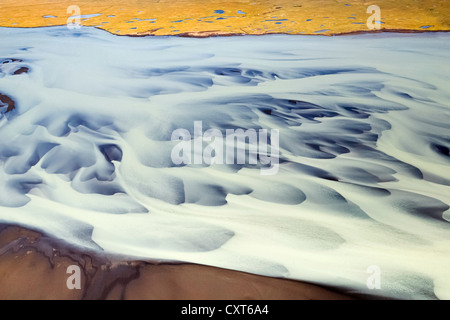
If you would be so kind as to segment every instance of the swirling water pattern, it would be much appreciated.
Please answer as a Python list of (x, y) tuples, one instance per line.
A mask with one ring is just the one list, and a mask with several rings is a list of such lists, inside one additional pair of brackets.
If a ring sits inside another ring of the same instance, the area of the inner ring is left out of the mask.
[[(336, 37), (275, 35), (198, 39), (167, 37), (132, 38), (115, 36), (93, 28), (70, 31), (63, 27), (27, 29), (0, 28), (0, 116), (0, 221), (33, 227), (80, 246), (151, 259), (186, 261), (334, 286), (348, 292), (399, 298), (450, 298), (450, 169), (450, 35), (442, 33), (405, 35), (379, 34)], [(174, 146), (170, 133), (179, 127), (193, 131), (194, 121), (202, 121), (205, 128), (228, 129), (280, 129), (280, 165), (278, 175), (262, 176), (256, 165), (173, 165), (170, 155)], [(366, 286), (368, 266), (378, 266), (381, 271), (381, 290), (371, 290)]]

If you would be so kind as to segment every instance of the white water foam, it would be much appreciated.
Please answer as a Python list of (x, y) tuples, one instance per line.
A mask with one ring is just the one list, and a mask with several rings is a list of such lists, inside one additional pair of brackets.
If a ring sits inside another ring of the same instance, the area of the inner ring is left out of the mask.
[[(0, 28), (0, 93), (15, 100), (15, 111), (0, 114), (0, 221), (37, 228), (77, 245), (137, 257), (191, 262), (335, 286), (347, 292), (398, 298), (450, 298), (450, 172), (449, 168), (450, 128), (450, 35), (441, 33), (404, 35), (380, 34), (334, 37), (273, 35), (199, 39), (168, 37), (127, 38), (115, 36), (90, 27), (72, 31), (62, 27), (28, 29)], [(176, 142), (171, 141), (171, 133), (178, 128), (193, 130), (194, 121), (202, 121), (205, 128), (280, 129), (280, 167), (277, 175), (262, 176), (258, 167), (247, 165), (198, 165), (174, 166), (169, 155)], [(381, 290), (367, 289), (367, 268), (373, 265), (381, 268)], [(30, 69), (20, 74), (13, 74), (22, 67)]]

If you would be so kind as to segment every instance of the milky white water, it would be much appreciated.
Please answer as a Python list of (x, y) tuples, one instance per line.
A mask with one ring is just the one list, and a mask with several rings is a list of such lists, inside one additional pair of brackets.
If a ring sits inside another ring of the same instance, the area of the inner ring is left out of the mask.
[[(14, 99), (16, 109), (8, 114), (0, 105), (0, 221), (36, 228), (80, 246), (152, 259), (185, 261), (336, 286), (347, 292), (399, 298), (450, 298), (450, 34), (379, 34), (334, 37), (273, 35), (199, 39), (168, 37), (129, 38), (115, 36), (90, 27), (72, 31), (64, 27), (25, 29), (0, 28), (0, 93)], [(262, 175), (258, 165), (173, 165), (171, 133), (178, 127), (193, 131), (194, 121), (202, 121), (204, 128), (216, 128), (223, 132), (228, 128), (279, 129), (280, 165), (277, 175)], [(381, 270), (381, 289), (370, 290), (367, 286), (370, 265)], [(29, 68), (28, 73), (14, 74), (21, 67)]]

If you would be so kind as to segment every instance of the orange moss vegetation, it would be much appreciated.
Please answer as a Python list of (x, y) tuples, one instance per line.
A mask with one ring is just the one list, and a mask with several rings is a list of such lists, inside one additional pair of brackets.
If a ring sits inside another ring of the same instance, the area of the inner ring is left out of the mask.
[(450, 30), (450, 0), (381, 0), (375, 1), (353, 0), (261, 0), (126, 0), (23, 0), (19, 2), (15, 0), (1, 0), (0, 5), (0, 27), (30, 27), (64, 25), (70, 16), (67, 12), (67, 8), (72, 5), (76, 5), (80, 8), (82, 16), (98, 14), (102, 15), (80, 19), (83, 26), (96, 26), (115, 34), (126, 35), (137, 35), (142, 34), (165, 35), (187, 34), (196, 36), (220, 34), (254, 34), (277, 33), (302, 34), (334, 34), (359, 31), (367, 31), (366, 20), (371, 15), (366, 12), (368, 5), (378, 5), (381, 10), (382, 29), (425, 30)]

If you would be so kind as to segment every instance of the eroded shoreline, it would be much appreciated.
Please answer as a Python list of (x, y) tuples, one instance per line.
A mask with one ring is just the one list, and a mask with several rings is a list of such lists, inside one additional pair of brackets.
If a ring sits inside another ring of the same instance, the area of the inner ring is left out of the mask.
[[(73, 299), (93, 300), (110, 299), (191, 300), (210, 300), (253, 299), (270, 300), (274, 299), (293, 300), (348, 299), (349, 297), (318, 286), (297, 281), (260, 276), (247, 273), (200, 265), (165, 263), (135, 260), (113, 255), (80, 249), (36, 231), (13, 225), (0, 225), (0, 300), (21, 299), (54, 299), (58, 300)], [(67, 280), (70, 275), (66, 272), (70, 265), (78, 265), (81, 270), (81, 290), (67, 288)]]

